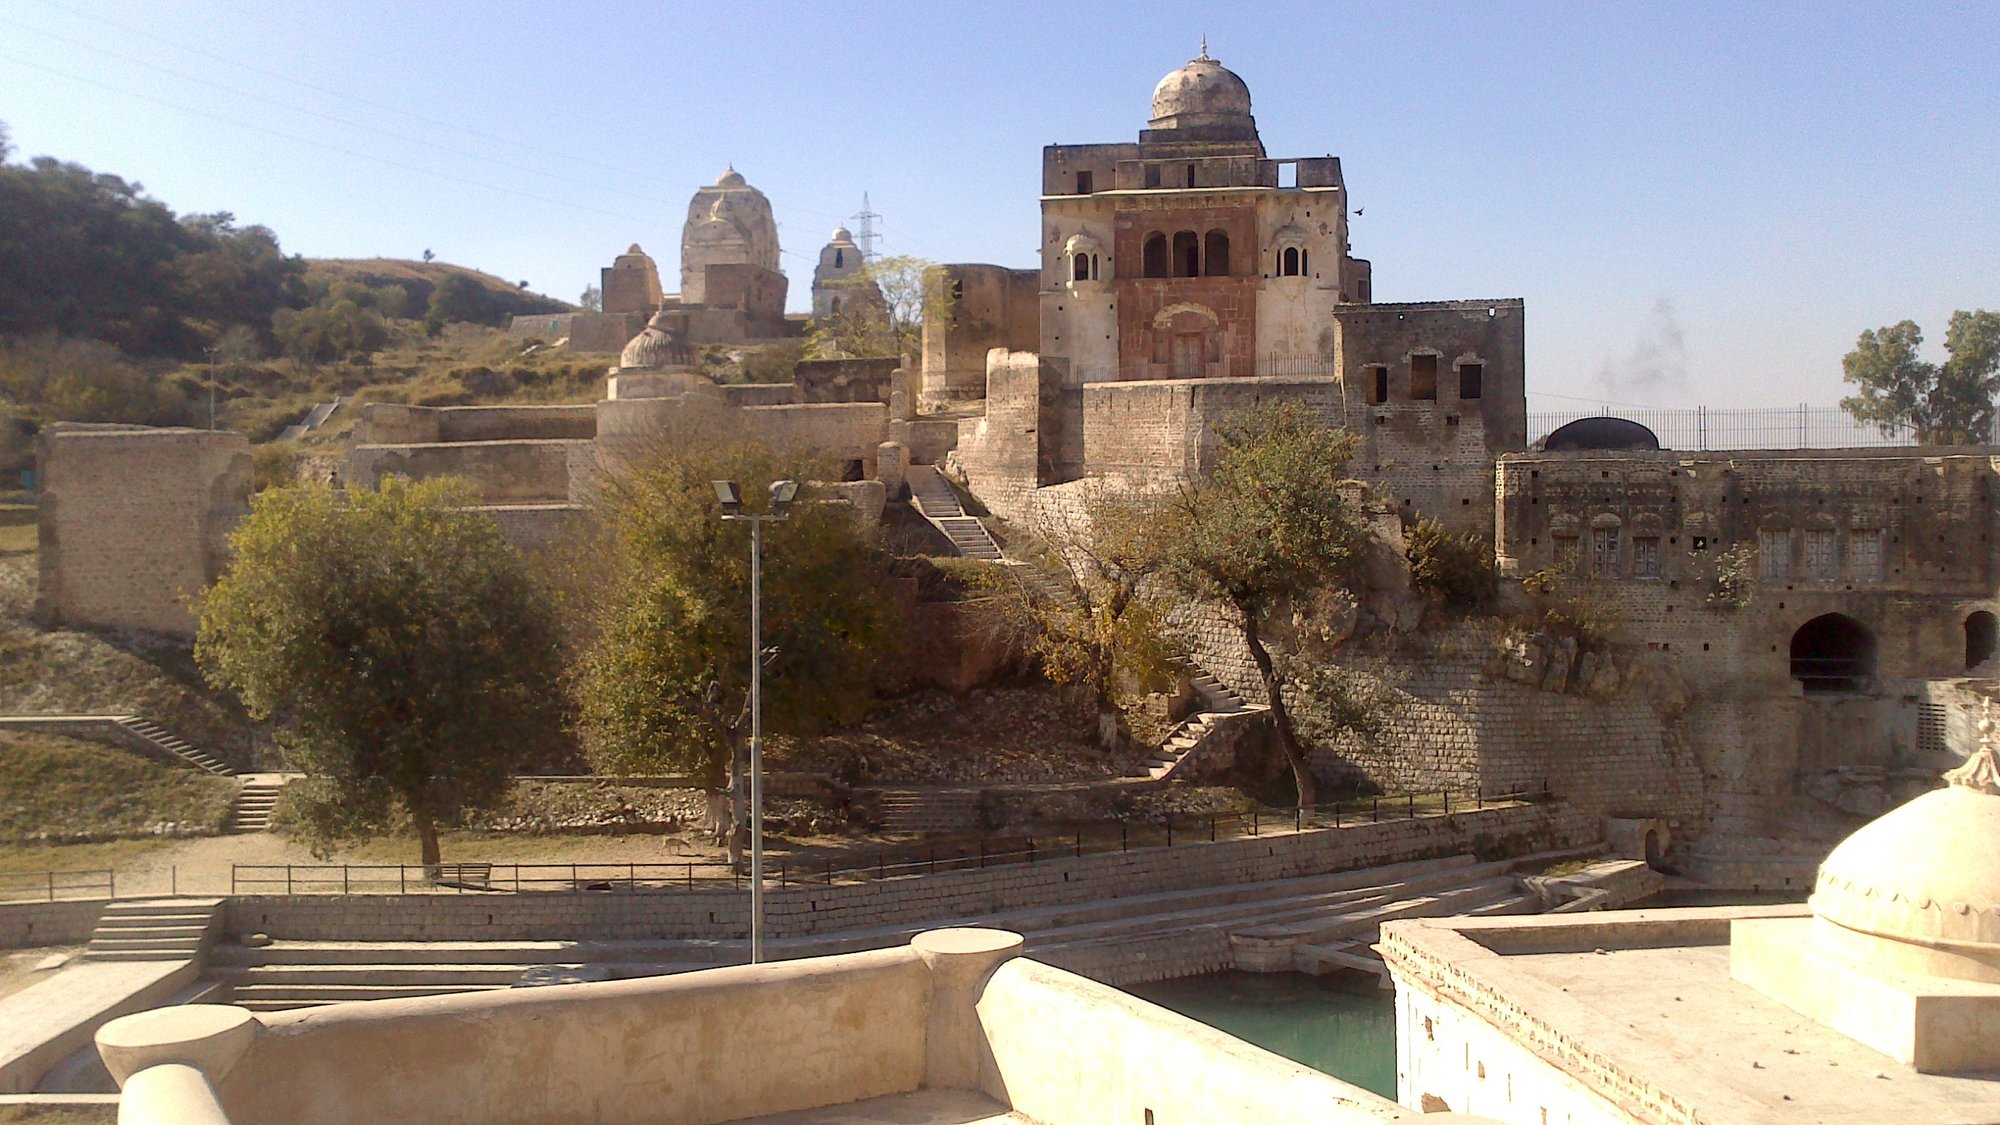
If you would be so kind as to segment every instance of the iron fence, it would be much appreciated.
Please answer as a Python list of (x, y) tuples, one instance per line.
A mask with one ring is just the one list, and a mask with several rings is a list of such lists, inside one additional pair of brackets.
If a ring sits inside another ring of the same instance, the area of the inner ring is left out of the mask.
[(115, 872), (109, 868), (84, 870), (13, 873), (0, 873), (0, 901), (44, 901), (51, 902), (66, 899), (116, 898)]
[[(1568, 423), (1594, 417), (1614, 416), (1634, 421), (1653, 431), (1663, 448), (1684, 451), (1895, 447), (1919, 445), (1915, 432), (1905, 425), (1884, 429), (1875, 423), (1859, 422), (1840, 407), (1817, 407), (1803, 404), (1793, 408), (1713, 408), (1705, 407), (1614, 410), (1608, 407), (1595, 410), (1532, 412), (1528, 417), (1531, 446), (1538, 446), (1550, 433)], [(1985, 434), (1986, 444), (2000, 444), (2000, 433)]]
[[(841, 885), (1162, 847), (1170, 848), (1279, 834), (1336, 830), (1428, 816), (1441, 816), (1550, 799), (1550, 785), (1496, 792), (1479, 788), (1376, 795), (1322, 803), (1310, 809), (1269, 810), (1100, 824), (1070, 832), (946, 837), (921, 843), (883, 846), (856, 858), (853, 853), (815, 858), (796, 854), (767, 858), (767, 877), (774, 886)], [(579, 864), (446, 863), (438, 865), (232, 865), (231, 894), (287, 894), (529, 893), (538, 891), (651, 892), (742, 887), (746, 881), (743, 869), (723, 860), (693, 860), (674, 863)]]

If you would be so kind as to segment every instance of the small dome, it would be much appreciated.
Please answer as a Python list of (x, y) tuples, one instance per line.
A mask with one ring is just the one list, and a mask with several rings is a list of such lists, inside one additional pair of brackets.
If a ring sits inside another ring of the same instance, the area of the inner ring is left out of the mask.
[(640, 245), (635, 242), (629, 246), (626, 255), (633, 256), (644, 256), (644, 252)]
[(1181, 126), (1220, 123), (1222, 119), (1243, 120), (1251, 116), (1251, 98), (1246, 84), (1235, 74), (1207, 55), (1204, 48), (1204, 54), (1162, 78), (1154, 92), (1152, 106), (1152, 124), (1154, 128), (1173, 128)]
[(733, 163), (715, 180), (715, 186), (722, 187), (742, 187), (747, 185), (745, 178), (733, 168)]
[(854, 240), (851, 233), (844, 225), (836, 227), (830, 236), (829, 243), (851, 244)]
[(1833, 850), (1821, 866), (1810, 904), (1815, 916), (1823, 922), (1897, 946), (1949, 951), (1959, 956), (1931, 970), (1949, 975), (1991, 979), (2000, 976), (2000, 854), (1991, 845), (2000, 835), (2000, 756), (1996, 756), (1996, 726), (1990, 701), (1979, 724), (1981, 745), (1965, 764), (1945, 775), (1948, 786), (1918, 797), (1857, 830)]
[(619, 365), (620, 369), (651, 368), (688, 365), (692, 362), (691, 350), (675, 330), (677, 326), (663, 308), (653, 316), (645, 328), (626, 345), (621, 354)]

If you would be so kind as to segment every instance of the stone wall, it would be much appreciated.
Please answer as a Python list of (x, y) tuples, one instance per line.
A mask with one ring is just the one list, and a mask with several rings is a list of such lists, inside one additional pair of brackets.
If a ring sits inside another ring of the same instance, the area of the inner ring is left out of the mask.
[[(1052, 857), (1041, 862), (838, 885), (771, 888), (765, 893), (770, 935), (783, 938), (890, 927), (918, 928), (1008, 910), (1062, 905), (1120, 896), (1312, 875), (1480, 850), (1487, 853), (1518, 854), (1590, 844), (1602, 835), (1599, 819), (1561, 803), (1487, 809), (1367, 825), (1124, 852)], [(227, 933), (265, 932), (278, 939), (364, 941), (729, 939), (745, 936), (748, 895), (738, 891), (696, 889), (638, 893), (527, 893), (515, 895), (238, 895), (227, 900)]]
[(227, 536), (247, 513), (253, 473), (247, 437), (231, 432), (57, 423), (46, 428), (39, 437), (40, 535), (38, 615), (52, 625), (142, 629), (183, 636), (193, 634), (195, 620), (187, 602), (220, 575), (227, 562)]
[(893, 357), (858, 359), (802, 360), (797, 366), (793, 380), (798, 389), (798, 401), (812, 403), (889, 402), (891, 374), (899, 367), (900, 361)]
[(987, 264), (950, 264), (941, 267), (941, 283), (952, 296), (949, 317), (926, 317), (922, 332), (921, 397), (926, 403), (978, 398), (985, 392), (986, 356), (994, 348), (1031, 352), (1039, 347), (1038, 269), (1017, 270)]
[(888, 438), (887, 406), (881, 403), (858, 402), (854, 403), (826, 403), (744, 408), (741, 413), (749, 433), (760, 442), (782, 449), (791, 449), (838, 461), (859, 461), (863, 476), (873, 476), (879, 445)]
[(1221, 431), (1254, 408), (1276, 402), (1301, 401), (1334, 422), (1341, 417), (1340, 387), (1334, 380), (1276, 377), (1144, 381), (1089, 384), (1082, 389), (1083, 470), (1086, 475), (1110, 475), (1145, 481), (1190, 477), (1212, 466)]
[(0, 903), (0, 949), (17, 949), (77, 944), (87, 941), (107, 903), (103, 900), (67, 900), (51, 902), (18, 902)]
[(365, 403), (356, 432), (357, 444), (381, 445), (514, 440), (587, 439), (596, 435), (595, 407), (588, 405), (423, 407), (389, 403)]
[(589, 497), (594, 477), (594, 443), (589, 440), (525, 440), (517, 441), (474, 441), (397, 445), (357, 445), (349, 453), (345, 480), (354, 487), (373, 488), (385, 476), (398, 475), (420, 480), (455, 475), (472, 481), (488, 504), (581, 503)]

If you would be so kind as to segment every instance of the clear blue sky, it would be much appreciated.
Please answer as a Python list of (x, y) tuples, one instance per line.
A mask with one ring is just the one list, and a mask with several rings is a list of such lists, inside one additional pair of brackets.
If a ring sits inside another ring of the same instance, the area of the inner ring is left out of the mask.
[(1577, 406), (1555, 396), (1644, 405), (1833, 403), (1842, 393), (1838, 363), (1860, 330), (1911, 317), (1938, 346), (1950, 310), (2000, 304), (2000, 4), (1617, 4), (768, 4), (332, 2), (181, 4), (16, 0), (0, 5), (0, 111), (23, 155), (50, 154), (135, 179), (179, 211), (225, 210), (275, 229), (288, 250), (313, 256), (440, 255), (572, 300), (628, 242), (644, 243), (671, 276), (688, 195), (731, 162), (774, 201), (796, 308), (805, 297), (816, 249), (867, 192), (884, 219), (884, 249), (942, 260), (1034, 263), (1041, 145), (1134, 140), (1158, 78), (1194, 54), (1199, 36), (1249, 84), (1265, 144), (1274, 156), (1340, 155), (1358, 217), (1351, 226), (1355, 253), (1373, 260), (1379, 300), (1525, 296), (1531, 409)]

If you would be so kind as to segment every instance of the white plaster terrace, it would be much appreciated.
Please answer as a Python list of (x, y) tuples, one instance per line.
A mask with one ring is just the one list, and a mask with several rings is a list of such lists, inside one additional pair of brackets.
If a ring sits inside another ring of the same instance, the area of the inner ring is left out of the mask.
[(1510, 1123), (1567, 1125), (1821, 1122), (1836, 1125), (1989, 1125), (2000, 1122), (2000, 1083), (1990, 1074), (1924, 1075), (1731, 978), (1731, 924), (1810, 917), (1805, 905), (1649, 910), (1521, 918), (1423, 920), (1387, 923), (1379, 947), (1397, 980), (1398, 1098), (1406, 1105), (1440, 1105)]
[(1020, 957), (1021, 938), (1004, 930), (958, 929), (925, 932), (904, 947), (774, 964), (720, 968), (675, 976), (486, 993), (340, 1004), (300, 1011), (256, 1013), (226, 1005), (194, 1005), (127, 1016), (100, 1029), (99, 1048), (123, 1092), (123, 1125), (368, 1125), (420, 1121), (446, 1125), (718, 1125), (753, 1121), (768, 1125), (963, 1125), (1015, 1121), (1059, 1125), (1224, 1125), (1285, 1120), (1358, 1125), (1415, 1118), (1394, 1103), (1082, 977)]

